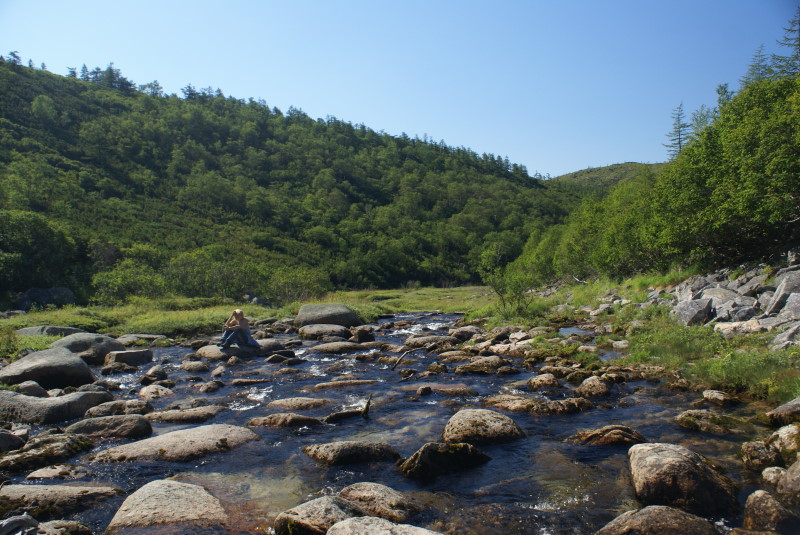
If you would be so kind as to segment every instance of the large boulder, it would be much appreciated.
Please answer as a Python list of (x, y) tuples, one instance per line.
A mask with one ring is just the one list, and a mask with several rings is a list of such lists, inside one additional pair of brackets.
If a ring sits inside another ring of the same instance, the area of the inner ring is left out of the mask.
[(780, 479), (777, 486), (777, 491), (778, 495), (793, 505), (800, 505), (800, 460), (797, 460), (787, 469), (785, 474)]
[(365, 516), (365, 512), (357, 504), (336, 496), (324, 496), (301, 504), (279, 514), (275, 519), (273, 526), (276, 535), (325, 535), (332, 526), (337, 523), (352, 517)]
[(151, 461), (163, 461), (182, 462), (206, 455), (231, 450), (247, 442), (260, 439), (258, 435), (251, 430), (243, 427), (223, 424), (214, 424), (181, 430), (171, 432), (132, 443), (106, 449), (93, 455), (94, 460), (102, 462)]
[(399, 470), (407, 477), (424, 481), (431, 480), (441, 475), (467, 469), (487, 463), (491, 458), (470, 444), (462, 443), (427, 443), (399, 466)]
[(53, 434), (41, 434), (31, 439), (21, 448), (0, 456), (0, 471), (13, 472), (36, 469), (63, 461), (93, 447), (93, 443), (85, 436), (65, 433), (55, 433)]
[(46, 389), (64, 388), (70, 386), (77, 387), (94, 382), (95, 378), (87, 364), (81, 358), (64, 348), (54, 348), (29, 354), (0, 369), (0, 382), (11, 385), (33, 380)]
[(113, 351), (125, 351), (125, 346), (109, 336), (91, 333), (74, 333), (54, 342), (49, 346), (52, 348), (65, 348), (74, 353), (78, 353), (88, 364), (95, 365), (102, 365), (107, 354)]
[(235, 345), (223, 349), (219, 345), (211, 344), (199, 348), (196, 352), (198, 356), (212, 361), (221, 360), (226, 360), (231, 357), (248, 358), (264, 355), (268, 355), (285, 349), (281, 342), (273, 338), (267, 338), (256, 340), (260, 347), (242, 346)]
[(799, 397), (781, 405), (766, 413), (766, 416), (772, 425), (784, 425), (796, 422), (800, 422), (800, 397)]
[(65, 432), (86, 435), (98, 439), (114, 439), (127, 438), (136, 439), (145, 437), (152, 434), (152, 427), (149, 421), (144, 416), (136, 414), (129, 415), (118, 415), (106, 416), (81, 420), (65, 428)]
[(744, 509), (744, 515), (743, 528), (758, 531), (773, 531), (779, 533), (800, 533), (800, 519), (780, 503), (770, 494), (763, 490), (757, 490), (747, 498)]
[(211, 495), (201, 486), (169, 480), (157, 480), (146, 484), (127, 497), (110, 522), (105, 533), (112, 534), (124, 528), (149, 528), (157, 530), (170, 527), (170, 533), (215, 533), (223, 529), (229, 518), (218, 499)]
[(55, 518), (60, 518), (73, 512), (95, 508), (100, 502), (120, 496), (124, 491), (116, 487), (104, 486), (41, 485), (4, 485), (0, 490), (0, 512), (3, 516), (11, 511), (24, 511), (38, 519)]
[(773, 296), (765, 308), (765, 313), (768, 315), (777, 314), (783, 309), (791, 293), (800, 292), (800, 272), (794, 271), (785, 274), (776, 279), (778, 285)]
[(653, 505), (637, 511), (629, 511), (617, 517), (601, 529), (594, 535), (717, 535), (713, 525), (705, 519), (672, 507)]
[(42, 325), (44, 326), (27, 327), (18, 329), (15, 331), (17, 335), (26, 336), (38, 336), (42, 335), (47, 336), (59, 336), (64, 337), (72, 334), (85, 332), (84, 330), (72, 327), (62, 326)]
[(462, 409), (449, 419), (442, 434), (443, 441), (450, 443), (466, 443), (476, 445), (511, 441), (521, 438), (526, 435), (519, 426), (509, 417), (494, 411), (486, 409)]
[(105, 357), (105, 365), (110, 365), (116, 363), (120, 363), (135, 366), (143, 365), (153, 361), (153, 353), (151, 349), (145, 348), (140, 348), (138, 349), (130, 349), (122, 351), (110, 351)]
[(0, 420), (7, 421), (25, 423), (54, 424), (83, 417), (87, 410), (93, 407), (112, 400), (113, 396), (105, 391), (82, 391), (55, 397), (40, 398), (0, 389)]
[(345, 339), (349, 338), (351, 335), (350, 330), (346, 327), (335, 324), (312, 324), (302, 326), (299, 330), (299, 334), (302, 339), (313, 340), (318, 340), (324, 337), (337, 337)]
[(670, 312), (670, 316), (684, 326), (699, 325), (704, 323), (709, 318), (712, 306), (712, 299), (696, 299), (689, 301), (684, 301), (677, 304)]
[(363, 324), (361, 319), (356, 312), (343, 304), (331, 303), (326, 304), (308, 304), (302, 305), (294, 321), (295, 327), (301, 327), (314, 324), (328, 324), (339, 325), (345, 327), (351, 327)]
[(665, 505), (679, 508), (691, 513), (706, 515), (726, 514), (737, 509), (736, 493), (733, 483), (715, 469), (701, 456), (679, 445), (660, 443), (646, 443), (632, 446), (627, 454), (636, 497), (645, 505)]
[(339, 441), (335, 442), (303, 446), (302, 451), (316, 461), (326, 465), (337, 465), (375, 461), (394, 461), (401, 456), (388, 444), (381, 442), (351, 441)]
[(368, 516), (364, 517), (353, 517), (336, 523), (327, 530), (326, 535), (438, 535), (442, 533), (406, 524), (397, 524), (385, 519)]
[(773, 340), (769, 349), (776, 350), (784, 349), (800, 343), (800, 321), (796, 321), (786, 326), (785, 330), (776, 336)]

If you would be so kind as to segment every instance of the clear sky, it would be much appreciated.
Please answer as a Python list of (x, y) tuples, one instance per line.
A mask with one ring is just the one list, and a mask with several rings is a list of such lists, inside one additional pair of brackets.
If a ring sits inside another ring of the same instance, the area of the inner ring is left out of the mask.
[(17, 50), (26, 65), (29, 59), (55, 73), (66, 74), (68, 67), (106, 67), (110, 62), (136, 84), (158, 80), (168, 93), (177, 93), (189, 83), (197, 88), (214, 87), (233, 97), (262, 99), (285, 112), (292, 105), (316, 119), (331, 116), (392, 134), (416, 135), (501, 156), (551, 176), (625, 161), (664, 162), (672, 111), (681, 101), (688, 114), (702, 105), (715, 105), (717, 84), (728, 82), (735, 90), (758, 46), (764, 45), (766, 54), (781, 51), (776, 44), (795, 12), (798, 0), (281, 0), (0, 0), (0, 53)]

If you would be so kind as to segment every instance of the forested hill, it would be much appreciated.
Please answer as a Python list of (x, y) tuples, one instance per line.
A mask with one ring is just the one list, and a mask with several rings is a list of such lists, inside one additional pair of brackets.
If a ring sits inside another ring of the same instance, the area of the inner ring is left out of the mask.
[(603, 192), (607, 191), (618, 182), (636, 178), (636, 177), (649, 172), (658, 173), (663, 167), (664, 163), (650, 164), (630, 162), (615, 164), (602, 167), (593, 167), (573, 172), (553, 178), (554, 181), (581, 186), (584, 188), (588, 187)]
[(332, 287), (397, 286), (410, 283), (445, 285), (476, 281), (481, 253), (489, 247), (507, 261), (518, 256), (531, 232), (560, 222), (580, 198), (578, 186), (531, 178), (525, 168), (500, 157), (426, 140), (390, 135), (333, 118), (315, 120), (295, 108), (284, 113), (262, 102), (225, 97), (219, 90), (184, 88), (182, 97), (164, 94), (156, 82), (137, 87), (112, 66), (66, 77), (21, 65), (15, 53), (0, 61), (0, 299), (10, 302), (15, 293), (33, 286), (65, 285), (87, 298), (110, 302), (134, 295), (240, 296), (244, 291), (286, 299)]

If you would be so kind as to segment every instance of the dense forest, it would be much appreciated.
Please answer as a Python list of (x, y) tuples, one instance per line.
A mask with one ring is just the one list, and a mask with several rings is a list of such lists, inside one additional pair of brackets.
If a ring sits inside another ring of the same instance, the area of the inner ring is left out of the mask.
[(479, 282), (478, 269), (483, 249), (501, 247), (504, 262), (517, 257), (531, 232), (560, 222), (579, 200), (581, 187), (544, 180), (504, 158), (430, 140), (390, 135), (333, 118), (314, 120), (296, 108), (283, 112), (260, 101), (226, 97), (219, 90), (184, 87), (182, 96), (164, 94), (157, 81), (137, 86), (114, 67), (71, 69), (66, 77), (24, 65), (15, 51), (0, 61), (0, 298), (7, 304), (28, 287), (68, 286), (84, 301), (114, 303), (134, 294), (150, 297), (169, 295), (239, 297), (246, 293), (286, 301), (315, 294), (334, 287), (396, 287), (409, 284), (450, 285)]

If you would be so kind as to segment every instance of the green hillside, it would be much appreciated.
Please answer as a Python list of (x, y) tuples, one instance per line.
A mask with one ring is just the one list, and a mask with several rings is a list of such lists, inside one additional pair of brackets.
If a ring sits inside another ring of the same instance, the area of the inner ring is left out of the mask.
[(605, 191), (619, 182), (627, 180), (639, 175), (645, 172), (650, 171), (657, 173), (663, 168), (664, 163), (650, 164), (627, 162), (600, 167), (593, 167), (558, 176), (552, 179), (554, 181), (575, 185), (594, 188), (603, 191)]
[(313, 119), (293, 107), (284, 112), (261, 101), (235, 99), (212, 89), (184, 88), (182, 97), (162, 94), (157, 82), (138, 87), (111, 66), (68, 78), (22, 66), (11, 56), (0, 64), (0, 294), (6, 303), (31, 286), (65, 285), (85, 299), (115, 302), (131, 295), (239, 296), (246, 292), (286, 300), (336, 287), (398, 287), (405, 284), (448, 285), (476, 282), (481, 253), (490, 247), (505, 262), (518, 256), (531, 231), (561, 222), (586, 187), (533, 179), (524, 167), (494, 155), (404, 136), (393, 136), (334, 118)]

